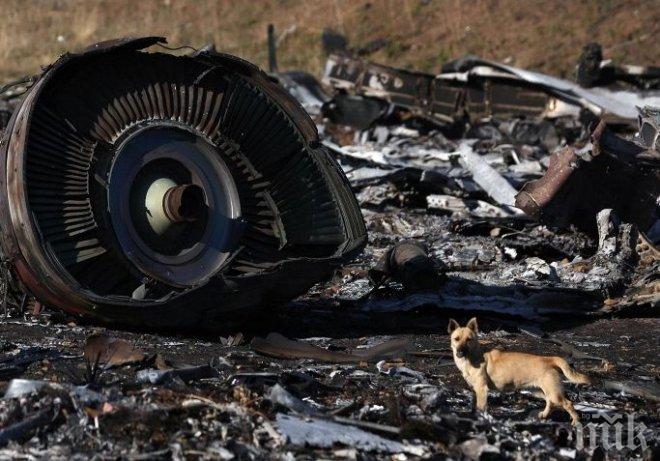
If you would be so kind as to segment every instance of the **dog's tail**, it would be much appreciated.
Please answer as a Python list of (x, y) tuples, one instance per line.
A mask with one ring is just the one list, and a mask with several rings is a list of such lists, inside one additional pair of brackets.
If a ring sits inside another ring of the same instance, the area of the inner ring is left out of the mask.
[(568, 380), (570, 382), (578, 384), (591, 384), (592, 380), (588, 376), (578, 372), (569, 365), (566, 360), (560, 357), (552, 357), (552, 364), (557, 368), (559, 368)]

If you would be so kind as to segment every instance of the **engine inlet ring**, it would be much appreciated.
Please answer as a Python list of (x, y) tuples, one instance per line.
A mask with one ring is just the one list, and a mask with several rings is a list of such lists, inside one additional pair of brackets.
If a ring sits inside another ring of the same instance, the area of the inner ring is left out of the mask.
[[(120, 142), (110, 171), (107, 190), (108, 206), (115, 235), (126, 257), (144, 274), (173, 286), (193, 286), (203, 282), (216, 273), (229, 255), (230, 243), (236, 240), (236, 222), (240, 216), (240, 201), (235, 183), (229, 170), (216, 148), (200, 137), (178, 127), (146, 125), (134, 130)], [(169, 216), (165, 201), (171, 189), (186, 185), (200, 188), (204, 201), (205, 215), (200, 219), (176, 222)], [(152, 203), (162, 214), (158, 228), (154, 229), (154, 223), (148, 220), (156, 214), (146, 204), (150, 187), (160, 182), (169, 185)]]

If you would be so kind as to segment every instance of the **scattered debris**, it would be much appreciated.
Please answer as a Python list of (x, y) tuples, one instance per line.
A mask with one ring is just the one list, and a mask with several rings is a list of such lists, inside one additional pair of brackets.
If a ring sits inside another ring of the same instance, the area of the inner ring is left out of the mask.
[[(369, 363), (367, 359), (349, 363), (329, 362), (316, 358), (272, 358), (253, 353), (247, 344), (231, 345), (183, 337), (176, 338), (125, 332), (124, 339), (131, 344), (153, 343), (172, 362), (189, 364), (182, 368), (155, 371), (148, 362), (104, 371), (93, 385), (71, 384), (71, 367), (84, 368), (83, 350), (90, 327), (69, 328), (55, 324), (35, 326), (31, 323), (1, 323), (3, 338), (13, 342), (17, 337), (48, 350), (70, 343), (72, 356), (58, 356), (28, 368), (21, 379), (11, 381), (0, 404), (0, 433), (17, 442), (0, 449), (0, 457), (34, 453), (63, 456), (102, 454), (107, 457), (143, 453), (161, 453), (178, 443), (186, 455), (234, 457), (282, 457), (291, 451), (310, 458), (338, 458), (344, 450), (367, 453), (378, 459), (390, 459), (391, 455), (456, 457), (474, 452), (489, 456), (497, 451), (502, 458), (528, 457), (561, 449), (576, 449), (574, 434), (563, 414), (553, 414), (547, 422), (539, 423), (536, 415), (544, 404), (529, 393), (493, 395), (492, 415), (487, 418), (471, 413), (471, 398), (452, 362), (447, 366), (446, 339), (438, 333), (446, 318), (436, 314), (427, 318), (411, 313), (397, 319), (413, 321), (413, 334), (401, 334), (402, 325), (395, 328), (397, 340), (416, 345), (417, 350), (405, 355), (405, 362), (391, 357)], [(595, 418), (607, 411), (610, 419), (624, 409), (635, 412), (635, 424), (643, 424), (649, 451), (655, 445), (660, 428), (653, 405), (658, 394), (654, 376), (657, 370), (653, 360), (657, 319), (605, 319), (553, 331), (548, 341), (518, 332), (517, 323), (493, 317), (482, 322), (481, 340), (505, 349), (562, 355), (570, 343), (570, 359), (603, 384), (578, 389), (569, 384), (565, 389), (586, 423), (591, 413)], [(372, 353), (374, 345), (392, 343), (379, 333), (391, 323), (372, 316), (357, 322), (354, 317), (333, 337), (312, 337), (317, 332), (328, 332), (331, 325), (316, 307), (314, 316), (283, 313), (269, 320), (280, 329), (294, 328), (309, 337), (296, 343), (321, 344), (331, 352), (348, 355), (347, 351)], [(639, 447), (620, 455), (643, 453)], [(615, 458), (618, 452), (613, 447), (609, 453)], [(209, 357), (218, 357), (209, 367)], [(588, 452), (577, 448), (580, 457)]]
[(140, 362), (144, 360), (146, 356), (143, 352), (135, 348), (133, 344), (123, 339), (117, 338), (111, 338), (105, 335), (95, 335), (88, 338), (84, 350), (84, 357), (89, 363), (94, 364), (103, 365), (107, 368)]
[(53, 421), (59, 416), (59, 409), (57, 406), (53, 409), (46, 409), (26, 418), (22, 421), (11, 426), (0, 429), (0, 447), (3, 447), (12, 441), (23, 441), (28, 439), (34, 431), (41, 429), (53, 423)]
[(409, 347), (408, 342), (402, 339), (391, 340), (365, 349), (356, 349), (349, 353), (340, 352), (328, 350), (303, 341), (292, 341), (277, 333), (270, 333), (264, 338), (255, 337), (250, 345), (253, 350), (274, 357), (288, 359), (308, 358), (326, 362), (343, 363), (372, 362), (387, 358), (403, 357), (408, 351)]
[(303, 419), (290, 415), (278, 414), (276, 420), (278, 428), (286, 438), (288, 442), (294, 445), (330, 448), (337, 444), (353, 447), (362, 450), (389, 453), (406, 453), (417, 456), (422, 456), (425, 451), (423, 447), (410, 445), (384, 438), (357, 428), (321, 419), (309, 418)]
[(139, 370), (136, 374), (136, 382), (141, 383), (162, 384), (171, 381), (175, 379), (179, 379), (184, 382), (196, 381), (202, 379), (214, 378), (218, 375), (217, 371), (211, 366), (205, 365), (203, 366), (189, 367), (165, 370), (149, 369)]

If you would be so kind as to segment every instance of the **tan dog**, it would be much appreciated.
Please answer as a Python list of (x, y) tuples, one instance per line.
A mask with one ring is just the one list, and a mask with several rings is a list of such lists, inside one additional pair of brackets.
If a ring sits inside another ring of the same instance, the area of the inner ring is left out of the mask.
[(522, 388), (540, 388), (546, 401), (545, 409), (539, 413), (539, 418), (543, 419), (547, 418), (553, 407), (561, 407), (570, 414), (573, 425), (577, 424), (579, 418), (570, 400), (565, 397), (562, 382), (558, 370), (560, 370), (569, 381), (575, 383), (587, 384), (591, 382), (587, 376), (577, 372), (562, 358), (557, 356), (540, 356), (526, 353), (506, 352), (495, 349), (488, 351), (483, 350), (477, 339), (477, 320), (473, 317), (465, 327), (461, 327), (455, 320), (451, 319), (448, 326), (454, 360), (466, 381), (472, 388), (475, 395), (476, 408), (486, 412), (488, 390), (512, 390)]

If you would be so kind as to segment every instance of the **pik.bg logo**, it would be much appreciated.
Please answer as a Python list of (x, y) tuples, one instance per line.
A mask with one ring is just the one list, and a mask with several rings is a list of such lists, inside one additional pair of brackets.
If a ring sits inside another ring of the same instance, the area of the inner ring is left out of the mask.
[[(647, 449), (646, 431), (647, 427), (644, 423), (635, 421), (635, 413), (625, 413), (627, 414), (599, 412), (600, 413), (592, 415), (592, 419), (598, 419), (598, 421), (593, 421), (585, 424), (579, 423), (575, 426), (576, 432), (576, 449), (581, 450), (586, 448), (592, 450), (598, 447), (602, 447), (605, 451), (628, 449), (632, 451), (639, 449), (643, 452)], [(587, 438), (589, 443), (584, 443)]]

